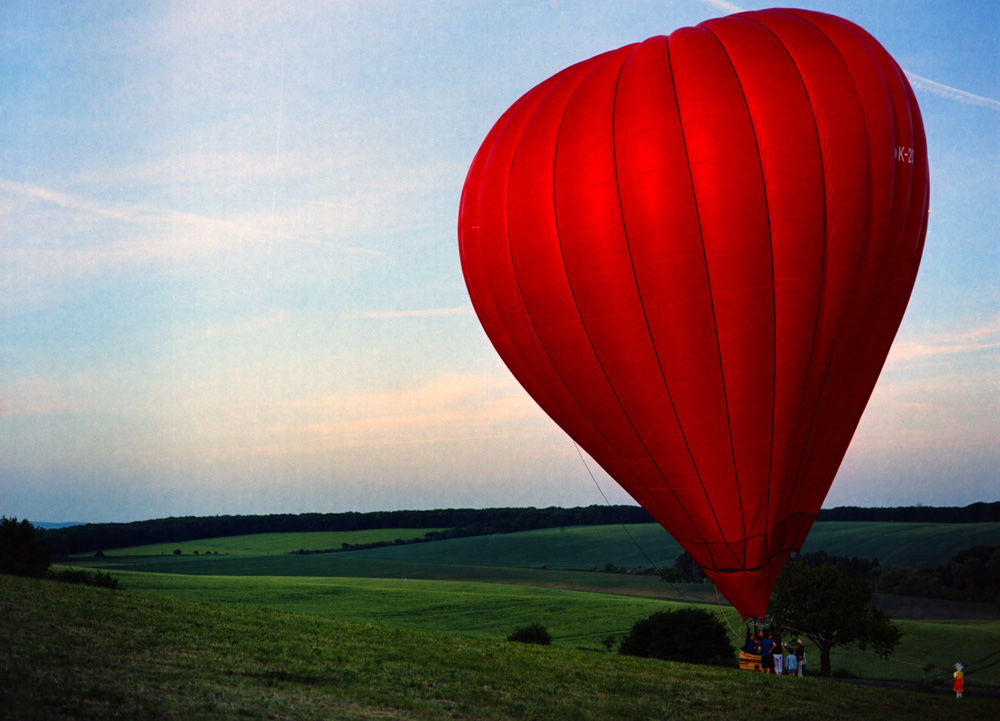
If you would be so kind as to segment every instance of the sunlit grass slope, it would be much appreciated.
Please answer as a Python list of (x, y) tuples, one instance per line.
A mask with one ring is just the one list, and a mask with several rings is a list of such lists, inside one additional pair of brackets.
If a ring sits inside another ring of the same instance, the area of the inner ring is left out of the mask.
[(997, 701), (969, 696), (960, 704), (947, 695), (841, 685), (810, 679), (781, 679), (743, 672), (619, 657), (613, 654), (554, 647), (536, 647), (370, 623), (212, 603), (127, 591), (111, 591), (0, 576), (0, 718), (12, 718), (357, 719), (684, 719), (809, 719), (813, 721), (853, 718), (897, 720), (997, 718)]
[(112, 550), (107, 553), (118, 556), (171, 555), (178, 549), (184, 554), (254, 555), (290, 553), (299, 550), (340, 549), (344, 543), (363, 544), (382, 542), (391, 542), (397, 539), (406, 540), (423, 536), (432, 529), (372, 529), (359, 531), (339, 532), (263, 533), (201, 540), (154, 544)]

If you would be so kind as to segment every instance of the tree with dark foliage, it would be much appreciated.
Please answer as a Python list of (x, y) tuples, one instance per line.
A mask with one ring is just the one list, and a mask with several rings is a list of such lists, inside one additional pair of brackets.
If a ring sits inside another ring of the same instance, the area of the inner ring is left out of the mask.
[(527, 626), (519, 627), (507, 637), (507, 641), (541, 645), (550, 645), (552, 640), (551, 636), (545, 627), (538, 623), (534, 623)]
[(734, 650), (728, 639), (725, 628), (712, 613), (696, 608), (684, 608), (676, 610), (656, 612), (649, 617), (636, 622), (619, 646), (619, 654), (667, 660), (716, 665), (734, 665)]
[(830, 676), (830, 650), (838, 646), (855, 645), (863, 650), (871, 647), (876, 654), (885, 658), (890, 654), (899, 641), (901, 634), (889, 618), (879, 609), (871, 605), (873, 590), (865, 580), (851, 577), (840, 564), (816, 565), (800, 562), (790, 562), (784, 567), (775, 586), (768, 608), (768, 614), (773, 617), (775, 623), (810, 639), (820, 651), (820, 675)]
[(50, 564), (48, 548), (41, 531), (37, 529), (26, 519), (18, 523), (16, 518), (1, 517), (0, 522), (0, 573), (41, 578), (46, 575)]

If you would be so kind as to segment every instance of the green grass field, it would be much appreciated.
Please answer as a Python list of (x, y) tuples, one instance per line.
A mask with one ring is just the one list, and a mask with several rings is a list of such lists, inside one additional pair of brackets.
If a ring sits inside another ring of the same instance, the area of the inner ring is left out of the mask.
[[(633, 680), (633, 662), (608, 652), (603, 641), (622, 637), (636, 620), (682, 603), (697, 603), (721, 616), (738, 645), (742, 626), (734, 610), (718, 598), (711, 584), (664, 584), (656, 577), (587, 570), (609, 562), (626, 567), (671, 563), (681, 548), (656, 525), (646, 524), (555, 529), (305, 556), (288, 552), (421, 536), (428, 528), (344, 534), (263, 534), (108, 551), (103, 559), (90, 554), (72, 559), (73, 566), (108, 569), (127, 590), (95, 598), (129, 598), (129, 608), (141, 615), (145, 603), (158, 608), (188, 608), (197, 629), (217, 617), (256, 619), (257, 625), (280, 618), (278, 635), (286, 634), (278, 659), (305, 657), (330, 632), (351, 634), (350, 644), (361, 643), (356, 635), (394, 638), (392, 651), (366, 652), (403, 659), (410, 644), (456, 645), (458, 656), (480, 643), (491, 654), (528, 653), (563, 664), (595, 664)], [(730, 693), (765, 698), (788, 689), (767, 683), (798, 683), (789, 679), (762, 680), (752, 675), (683, 666), (660, 680), (666, 687), (686, 674), (713, 679), (685, 706), (650, 698), (622, 704), (622, 698), (591, 701), (551, 684), (545, 693), (524, 692), (530, 700), (486, 711), (479, 701), (431, 678), (454, 678), (455, 665), (421, 666), (415, 705), (387, 691), (384, 705), (378, 694), (353, 696), (332, 715), (336, 718), (411, 718), (447, 716), (439, 700), (459, 718), (672, 718), (682, 716), (740, 718), (732, 710), (742, 706), (703, 689), (730, 687)], [(889, 596), (882, 600), (893, 608), (904, 639), (888, 661), (856, 649), (835, 649), (831, 660), (835, 674), (907, 684), (949, 686), (951, 665), (960, 660), (976, 669), (967, 678), (969, 689), (1000, 689), (1000, 662), (992, 663), (1000, 646), (1000, 614), (990, 607)], [(879, 557), (883, 564), (936, 565), (972, 544), (1000, 542), (1000, 524), (941, 524), (817, 523), (804, 550), (822, 549), (838, 555)], [(261, 686), (289, 688), (295, 707), (312, 709), (300, 717), (323, 716), (309, 704), (334, 691), (323, 672), (304, 660), (306, 671), (229, 672), (223, 684), (203, 675), (190, 681), (214, 698), (236, 698), (222, 706), (203, 699), (205, 710), (192, 716), (210, 718), (239, 716), (235, 703), (252, 716), (260, 704)], [(502, 640), (518, 626), (541, 622), (554, 637), (553, 647), (543, 650), (513, 648)], [(978, 708), (969, 705), (959, 708), (971, 718), (1000, 718), (1000, 697)], [(869, 691), (827, 680), (814, 687), (813, 694), (865, 694)], [(886, 711), (854, 710), (864, 717), (902, 718), (909, 699)], [(270, 631), (255, 629), (248, 640), (230, 641), (252, 652), (256, 636)], [(790, 710), (779, 718), (829, 718)], [(449, 691), (428, 701), (425, 691), (431, 687)], [(550, 699), (561, 693), (575, 698), (568, 706)], [(521, 698), (521, 692), (505, 689), (503, 698)], [(812, 669), (818, 665), (818, 651), (811, 649)], [(936, 695), (908, 693), (938, 703)], [(274, 717), (297, 717), (284, 708)], [(217, 670), (217, 660), (209, 660), (203, 668)], [(652, 662), (660, 674), (669, 666)]]
[(439, 529), (374, 529), (362, 531), (338, 532), (266, 533), (210, 539), (145, 545), (109, 551), (113, 556), (148, 556), (171, 555), (178, 549), (185, 555), (199, 554), (242, 555), (283, 554), (301, 550), (340, 549), (343, 543), (360, 544), (383, 542), (391, 542), (397, 539), (407, 540), (423, 536), (430, 531)]
[[(562, 589), (447, 581), (320, 577), (189, 576), (159, 573), (120, 572), (115, 574), (127, 589), (186, 599), (252, 606), (324, 617), (456, 634), (501, 641), (518, 626), (539, 622), (550, 631), (555, 645), (603, 651), (602, 641), (609, 636), (622, 637), (634, 622), (660, 609), (679, 607), (679, 601)], [(932, 679), (942, 671), (949, 673), (954, 661), (969, 663), (1000, 650), (1000, 621), (896, 621), (905, 636), (889, 660), (854, 649), (835, 649), (832, 656), (833, 670), (863, 678), (920, 683), (925, 665), (933, 664)], [(725, 621), (735, 646), (742, 642), (740, 620), (733, 608), (699, 604)], [(1000, 687), (1000, 663), (969, 676), (969, 686)], [(818, 665), (818, 651), (812, 651), (812, 661)]]
[[(394, 562), (451, 564), (575, 569), (603, 568), (607, 562), (626, 567), (671, 565), (683, 549), (657, 524), (634, 524), (561, 528), (447, 540), (348, 552), (347, 556)], [(920, 569), (945, 563), (959, 551), (980, 544), (1000, 544), (1000, 523), (956, 524), (838, 522), (816, 522), (804, 546), (803, 552), (822, 550), (835, 555), (877, 557), (883, 566), (899, 564)], [(109, 550), (108, 557), (169, 555), (178, 548), (185, 554), (216, 552), (222, 555), (255, 556), (286, 553), (297, 550), (339, 548), (342, 543), (368, 543), (418, 537), (433, 529), (386, 529), (345, 533), (262, 534)]]
[[(783, 679), (727, 669), (627, 658), (608, 653), (564, 647), (531, 647), (488, 638), (310, 613), (290, 613), (241, 604), (194, 601), (158, 592), (112, 591), (0, 576), (0, 718), (149, 719), (441, 719), (758, 719), (828, 721), (852, 718), (918, 721), (925, 719), (993, 719), (1000, 716), (1000, 699), (969, 695), (959, 704), (950, 695), (848, 685), (816, 679)], [(261, 579), (219, 580), (229, 593), (260, 594)], [(351, 592), (307, 592), (305, 578), (293, 585), (322, 606), (319, 596), (346, 601)], [(574, 599), (556, 594), (546, 601), (553, 613), (571, 613)], [(395, 603), (410, 602), (391, 589), (368, 588), (361, 596), (392, 591)], [(463, 594), (463, 589), (440, 589), (432, 594)], [(489, 609), (494, 614), (512, 599), (508, 597)]]
[[(544, 564), (551, 568), (585, 569), (595, 566), (602, 568), (609, 562), (626, 567), (671, 565), (683, 549), (657, 524), (637, 524), (563, 528), (449, 540), (439, 542), (352, 552), (365, 558), (427, 562), (473, 563), (504, 566), (539, 566)], [(839, 522), (815, 523), (804, 545), (803, 552), (823, 550), (834, 555), (878, 558), (883, 567), (897, 564), (918, 568), (932, 568), (949, 560), (959, 551), (980, 544), (1000, 545), (1000, 523), (953, 524)]]

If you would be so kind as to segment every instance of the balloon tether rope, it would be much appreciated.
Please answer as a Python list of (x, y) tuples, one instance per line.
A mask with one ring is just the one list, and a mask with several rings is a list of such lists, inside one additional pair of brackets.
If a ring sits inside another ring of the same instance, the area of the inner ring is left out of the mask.
[[(578, 444), (574, 442), (574, 446), (589, 476), (602, 497), (609, 508), (611, 507), (610, 502), (590, 468)], [(649, 556), (628, 529), (624, 523), (619, 523), (622, 529), (632, 542), (640, 553), (654, 569), (659, 567)], [(684, 592), (669, 581), (666, 581), (675, 592), (679, 594), (684, 601), (690, 603), (697, 603), (692, 599), (688, 598)]]

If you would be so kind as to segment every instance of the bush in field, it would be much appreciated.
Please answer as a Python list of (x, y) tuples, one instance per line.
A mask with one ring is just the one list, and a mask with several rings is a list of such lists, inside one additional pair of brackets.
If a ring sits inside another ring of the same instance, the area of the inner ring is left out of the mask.
[(619, 654), (659, 659), (717, 665), (734, 665), (734, 653), (724, 626), (712, 613), (697, 608), (684, 608), (676, 610), (656, 612), (648, 618), (637, 621), (619, 646)]
[(518, 628), (506, 638), (508, 641), (512, 641), (540, 645), (549, 645), (552, 639), (545, 627), (538, 623)]
[(84, 570), (74, 569), (65, 569), (58, 571), (52, 571), (47, 575), (50, 579), (66, 583), (73, 583), (107, 588), (112, 589), (119, 589), (119, 584), (118, 579), (111, 576), (110, 573), (105, 573), (100, 571), (90, 572)]

